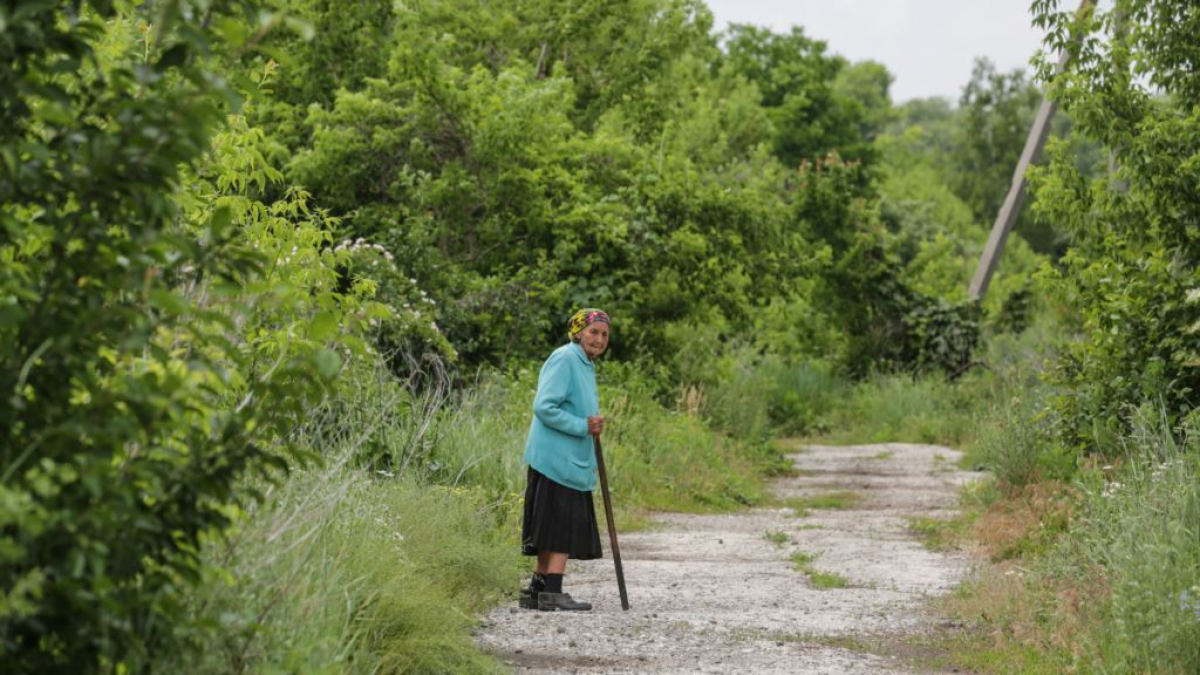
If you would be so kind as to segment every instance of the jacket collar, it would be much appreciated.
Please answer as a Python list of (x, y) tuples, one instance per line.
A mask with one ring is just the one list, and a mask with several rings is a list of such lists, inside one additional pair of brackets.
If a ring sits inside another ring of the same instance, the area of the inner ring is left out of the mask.
[(573, 353), (586, 365), (589, 367), (593, 367), (593, 362), (588, 358), (581, 345), (575, 342), (568, 343), (569, 344)]

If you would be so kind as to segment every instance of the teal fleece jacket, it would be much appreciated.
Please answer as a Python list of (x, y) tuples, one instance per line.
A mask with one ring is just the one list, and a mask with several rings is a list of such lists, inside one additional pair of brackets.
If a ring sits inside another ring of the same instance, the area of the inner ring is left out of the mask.
[(591, 437), (588, 433), (587, 417), (599, 414), (598, 396), (593, 363), (588, 359), (581, 346), (575, 343), (569, 343), (554, 351), (542, 366), (533, 407), (533, 417), (526, 446), (525, 463), (557, 483), (581, 491), (593, 491), (596, 481), (596, 460)]

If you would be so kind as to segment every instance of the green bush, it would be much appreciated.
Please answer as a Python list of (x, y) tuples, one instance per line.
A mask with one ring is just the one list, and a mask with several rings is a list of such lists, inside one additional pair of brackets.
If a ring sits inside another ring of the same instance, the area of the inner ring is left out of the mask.
[[(1145, 400), (1161, 399), (1174, 422), (1195, 406), (1200, 384), (1195, 334), (1200, 315), (1195, 274), (1200, 261), (1195, 225), (1200, 215), (1200, 166), (1195, 159), (1200, 149), (1200, 88), (1195, 69), (1181, 66), (1194, 60), (1194, 37), (1200, 18), (1195, 4), (1184, 0), (1134, 0), (1109, 11), (1084, 12), (1078, 17), (1044, 2), (1034, 3), (1038, 22), (1048, 26), (1056, 49), (1075, 31), (1103, 33), (1122, 14), (1128, 28), (1115, 39), (1087, 39), (1072, 53), (1076, 66), (1068, 73), (1053, 76), (1051, 63), (1040, 64), (1049, 90), (1074, 120), (1076, 133), (1107, 148), (1117, 173), (1091, 179), (1078, 169), (1075, 155), (1064, 141), (1048, 146), (1049, 163), (1030, 172), (1039, 216), (1069, 229), (1073, 244), (1057, 268), (1045, 274), (1058, 298), (1075, 309), (1082, 338), (1064, 346), (1055, 378), (1063, 387), (1055, 407), (1062, 420), (1061, 442), (1082, 454), (1110, 446), (1129, 429), (1128, 411)], [(1142, 82), (1151, 81), (1159, 93), (1150, 93)]]
[(185, 622), (179, 596), (208, 573), (199, 546), (233, 522), (238, 506), (253, 495), (236, 489), (243, 475), (261, 476), (302, 456), (286, 439), (297, 418), (322, 395), (340, 370), (344, 353), (363, 352), (354, 331), (376, 309), (365, 296), (335, 289), (336, 256), (327, 249), (330, 221), (298, 189), (267, 197), (279, 175), (264, 164), (257, 133), (236, 117), (214, 138), (238, 92), (214, 69), (254, 46), (243, 27), (270, 28), (248, 2), (167, 3), (137, 10), (108, 2), (50, 2), (6, 7), (0, 95), (0, 256), (0, 428), (5, 436), (0, 454), (0, 650), (10, 672), (139, 671), (158, 654), (173, 650), (185, 632), (213, 629)]
[(1044, 389), (1016, 393), (1007, 401), (998, 401), (991, 413), (981, 420), (972, 456), (978, 463), (975, 467), (989, 470), (1004, 487), (1018, 487), (1045, 480), (1060, 480), (1069, 478), (1076, 470), (1076, 457), (1072, 451), (1064, 449), (1055, 437), (1052, 421), (1054, 417), (1044, 401)]

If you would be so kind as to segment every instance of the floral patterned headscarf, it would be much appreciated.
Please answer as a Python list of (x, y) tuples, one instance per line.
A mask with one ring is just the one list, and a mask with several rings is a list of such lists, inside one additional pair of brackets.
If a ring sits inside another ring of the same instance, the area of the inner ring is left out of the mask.
[(589, 325), (596, 322), (611, 323), (609, 317), (604, 311), (594, 308), (584, 308), (576, 312), (570, 319), (568, 323), (568, 336), (572, 341), (576, 341), (577, 336)]

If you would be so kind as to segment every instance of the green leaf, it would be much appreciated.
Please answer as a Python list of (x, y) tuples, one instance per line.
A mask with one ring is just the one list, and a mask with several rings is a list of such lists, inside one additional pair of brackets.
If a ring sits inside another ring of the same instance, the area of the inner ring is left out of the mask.
[(334, 379), (341, 370), (342, 363), (342, 359), (338, 353), (330, 349), (321, 348), (314, 354), (313, 359), (318, 375), (323, 379), (328, 381)]
[(308, 329), (308, 337), (313, 340), (318, 341), (323, 341), (332, 337), (337, 333), (339, 328), (337, 316), (333, 312), (326, 311), (318, 313), (310, 322)]

